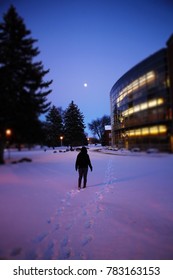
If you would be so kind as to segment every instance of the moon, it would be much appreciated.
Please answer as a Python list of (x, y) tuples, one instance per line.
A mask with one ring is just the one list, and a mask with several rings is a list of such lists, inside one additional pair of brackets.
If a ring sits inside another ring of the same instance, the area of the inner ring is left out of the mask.
[(87, 87), (89, 85), (86, 83), (84, 83), (84, 87)]

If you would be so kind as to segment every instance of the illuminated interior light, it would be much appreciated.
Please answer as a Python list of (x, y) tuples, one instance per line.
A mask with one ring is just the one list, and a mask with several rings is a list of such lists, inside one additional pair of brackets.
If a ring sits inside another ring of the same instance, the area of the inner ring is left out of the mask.
[(148, 102), (148, 107), (150, 108), (158, 106), (164, 103), (164, 100), (161, 98), (157, 98), (159, 99), (152, 100)]
[(137, 79), (131, 83), (122, 90), (120, 91), (119, 96), (117, 99), (117, 102), (119, 102), (123, 100), (128, 94), (136, 90), (137, 89), (139, 89), (144, 85), (153, 81), (155, 77), (155, 75), (154, 71), (151, 71), (142, 76)]
[(141, 110), (144, 110), (148, 108), (148, 103), (146, 102), (144, 103), (142, 103), (140, 104)]
[(157, 105), (160, 105), (164, 103), (164, 102), (163, 98), (159, 98), (158, 100), (157, 98)]
[(129, 108), (128, 110), (130, 114), (133, 114), (134, 112), (134, 108)]
[(170, 87), (170, 79), (168, 77), (166, 81), (167, 87)]
[(153, 135), (157, 135), (162, 134), (167, 132), (167, 127), (164, 125), (159, 125), (157, 126), (145, 127), (141, 129), (131, 130), (126, 131), (126, 133), (129, 137), (140, 136)]
[(154, 80), (152, 79), (155, 78), (155, 75), (153, 71), (151, 71), (147, 73), (146, 76), (148, 81)]
[(139, 112), (141, 110), (140, 105), (138, 105), (134, 106), (133, 110), (134, 108), (134, 113)]
[(138, 87), (139, 89), (139, 84), (138, 80), (136, 80), (132, 83), (131, 88), (132, 92), (133, 91), (137, 89)]
[(134, 136), (135, 134), (134, 130), (129, 130), (128, 133), (129, 136)]
[(149, 130), (146, 126), (146, 128), (142, 128), (142, 135), (148, 135), (149, 134)]
[(157, 100), (155, 99), (156, 100), (152, 100), (148, 102), (148, 106), (149, 108), (157, 106)]
[(143, 86), (143, 85), (145, 82), (145, 78), (144, 77), (140, 77), (139, 80), (139, 85), (142, 86)]
[(158, 134), (159, 130), (158, 132), (158, 126), (153, 126), (155, 127), (150, 127), (150, 134), (155, 135), (153, 134)]
[(141, 134), (141, 130), (140, 129), (136, 129), (135, 131), (135, 135), (138, 136), (142, 135)]
[(122, 115), (125, 116), (130, 115), (137, 112), (142, 111), (148, 108), (151, 108), (156, 107), (163, 104), (164, 102), (165, 101), (161, 98), (157, 98), (159, 99), (155, 99), (148, 102), (142, 103), (126, 110), (122, 112)]
[(166, 133), (167, 131), (167, 129), (165, 125), (160, 125), (159, 128), (159, 133)]

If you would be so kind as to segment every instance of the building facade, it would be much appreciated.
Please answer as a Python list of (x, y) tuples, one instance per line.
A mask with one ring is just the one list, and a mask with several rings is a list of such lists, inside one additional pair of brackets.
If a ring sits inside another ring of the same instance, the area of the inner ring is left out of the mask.
[(135, 66), (122, 76), (113, 86), (110, 93), (111, 115), (112, 137), (112, 146), (123, 147), (129, 149), (138, 148), (142, 150), (146, 150), (150, 148), (155, 148), (161, 151), (168, 151), (173, 152), (173, 70), (173, 36), (171, 36), (167, 43), (167, 47), (158, 51)]
[(111, 146), (111, 141), (112, 143), (111, 138), (112, 134), (111, 133), (111, 125), (106, 125), (104, 129), (104, 145), (107, 146)]

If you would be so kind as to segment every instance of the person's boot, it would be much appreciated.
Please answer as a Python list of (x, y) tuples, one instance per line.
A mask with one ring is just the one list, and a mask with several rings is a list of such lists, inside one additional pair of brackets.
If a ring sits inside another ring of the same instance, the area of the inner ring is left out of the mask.
[(82, 182), (78, 181), (78, 190), (82, 189), (81, 188), (81, 183)]
[(87, 180), (85, 178), (84, 181), (83, 188), (87, 188), (86, 187)]

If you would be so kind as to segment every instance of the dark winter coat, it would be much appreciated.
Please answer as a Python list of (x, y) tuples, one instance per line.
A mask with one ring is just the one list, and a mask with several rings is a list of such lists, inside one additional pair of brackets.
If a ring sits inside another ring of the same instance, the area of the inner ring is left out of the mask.
[(92, 172), (92, 167), (89, 156), (87, 153), (87, 149), (84, 147), (82, 147), (81, 152), (78, 154), (75, 165), (76, 170), (80, 168), (88, 168), (89, 165), (90, 168)]

